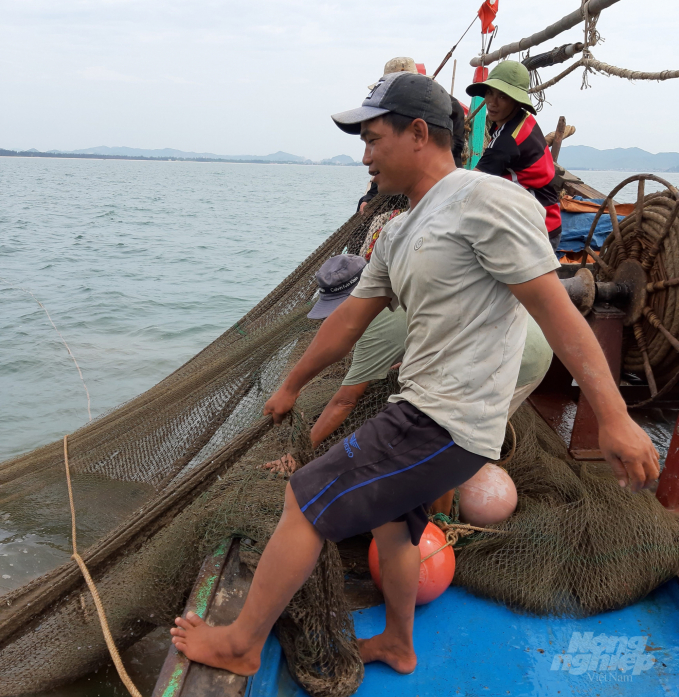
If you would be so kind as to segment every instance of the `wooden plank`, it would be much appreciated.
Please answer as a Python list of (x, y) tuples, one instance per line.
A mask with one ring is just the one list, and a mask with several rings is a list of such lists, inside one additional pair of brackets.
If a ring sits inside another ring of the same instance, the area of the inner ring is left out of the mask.
[[(183, 615), (192, 610), (212, 625), (228, 625), (236, 619), (244, 603), (252, 578), (251, 573), (240, 560), (238, 539), (229, 539), (204, 561)], [(190, 661), (172, 646), (170, 650), (153, 693), (153, 697), (238, 697), (244, 695), (248, 679), (223, 670), (216, 669)]]

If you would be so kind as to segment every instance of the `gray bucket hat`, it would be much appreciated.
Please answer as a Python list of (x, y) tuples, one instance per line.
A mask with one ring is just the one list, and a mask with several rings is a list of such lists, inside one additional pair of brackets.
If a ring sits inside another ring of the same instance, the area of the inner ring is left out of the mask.
[(343, 302), (347, 299), (356, 286), (367, 263), (363, 257), (350, 254), (340, 254), (327, 260), (316, 273), (316, 278), (319, 288), (319, 298), (307, 316), (311, 319), (323, 319), (327, 317)]

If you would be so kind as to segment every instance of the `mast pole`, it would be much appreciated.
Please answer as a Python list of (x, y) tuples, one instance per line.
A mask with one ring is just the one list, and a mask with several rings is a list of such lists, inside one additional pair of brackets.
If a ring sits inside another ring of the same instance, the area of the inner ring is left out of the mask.
[[(541, 31), (519, 41), (506, 45), (495, 51), (481, 57), (473, 57), (470, 62), (471, 67), (486, 66), (511, 54), (520, 52), (544, 42), (579, 24), (585, 20), (584, 5)], [(597, 15), (620, 0), (588, 0), (587, 9), (590, 16)]]

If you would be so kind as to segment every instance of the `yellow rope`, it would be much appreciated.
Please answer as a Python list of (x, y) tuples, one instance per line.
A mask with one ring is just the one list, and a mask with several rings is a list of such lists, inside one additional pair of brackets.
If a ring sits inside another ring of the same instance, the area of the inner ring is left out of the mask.
[(73, 554), (71, 558), (75, 560), (81, 571), (93, 598), (106, 644), (119, 676), (132, 697), (143, 697), (127, 673), (123, 664), (109, 628), (103, 605), (95, 585), (83, 560), (77, 552), (76, 533), (76, 521), (69, 466), (68, 453), (68, 436), (64, 435), (64, 456), (72, 525), (72, 536)]

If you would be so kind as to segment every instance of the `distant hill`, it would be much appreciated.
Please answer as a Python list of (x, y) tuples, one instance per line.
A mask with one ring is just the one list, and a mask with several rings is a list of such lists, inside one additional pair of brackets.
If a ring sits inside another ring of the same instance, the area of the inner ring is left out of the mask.
[(355, 162), (350, 156), (344, 155), (339, 155), (328, 159), (321, 160), (320, 164), (341, 165), (348, 165), (363, 164)]
[(188, 152), (170, 148), (158, 149), (145, 149), (125, 147), (117, 147), (99, 146), (91, 148), (69, 151), (62, 151), (54, 150), (49, 152), (60, 153), (68, 152), (72, 154), (117, 156), (132, 157), (171, 158), (194, 159), (220, 159), (236, 161), (251, 161), (304, 163), (306, 158), (280, 151), (266, 156), (246, 155), (219, 155), (212, 153), (206, 153)]
[(28, 157), (101, 159), (164, 160), (175, 160), (229, 162), (293, 164), (315, 165), (319, 164), (341, 166), (361, 166), (362, 162), (356, 162), (348, 155), (339, 155), (316, 163), (303, 157), (280, 151), (265, 156), (247, 155), (219, 155), (212, 153), (202, 153), (183, 151), (171, 148), (159, 149), (143, 149), (137, 148), (100, 146), (92, 148), (68, 151), (54, 150), (46, 151), (39, 151), (34, 148), (18, 151), (0, 148), (0, 157), (9, 157), (13, 156)]
[(641, 172), (645, 171), (658, 172), (679, 171), (679, 152), (669, 152), (653, 154), (639, 148), (620, 148), (601, 150), (592, 147), (579, 145), (579, 146), (563, 146), (559, 156), (559, 164), (569, 170), (612, 170)]

